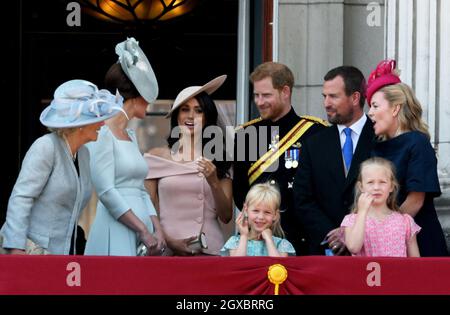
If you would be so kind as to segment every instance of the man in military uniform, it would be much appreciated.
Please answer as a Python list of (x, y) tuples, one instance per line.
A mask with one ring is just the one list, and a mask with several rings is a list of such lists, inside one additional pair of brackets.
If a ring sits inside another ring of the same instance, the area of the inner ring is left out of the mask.
[(298, 255), (303, 255), (307, 253), (307, 243), (302, 228), (294, 215), (293, 194), (292, 190), (295, 173), (302, 166), (298, 163), (302, 143), (307, 137), (324, 129), (327, 123), (321, 119), (309, 116), (298, 116), (291, 105), (291, 99), (294, 82), (293, 72), (285, 65), (273, 62), (267, 62), (258, 66), (249, 77), (254, 89), (254, 100), (261, 117), (250, 121), (244, 124), (236, 129), (235, 144), (233, 190), (234, 200), (237, 207), (242, 209), (248, 189), (256, 183), (267, 182), (278, 185), (281, 195), (281, 224), (287, 238), (294, 246)]

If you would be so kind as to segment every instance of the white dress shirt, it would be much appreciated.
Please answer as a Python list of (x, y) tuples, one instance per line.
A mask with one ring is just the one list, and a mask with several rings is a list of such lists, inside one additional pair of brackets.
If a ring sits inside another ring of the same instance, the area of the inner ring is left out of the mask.
[[(362, 130), (367, 120), (367, 117), (364, 113), (361, 118), (352, 125), (348, 127), (352, 130), (351, 134), (353, 145), (353, 153), (354, 153), (360, 136), (362, 132)], [(344, 130), (347, 126), (338, 124), (340, 125), (337, 125), (340, 137), (341, 149), (343, 148), (345, 142), (346, 136)]]

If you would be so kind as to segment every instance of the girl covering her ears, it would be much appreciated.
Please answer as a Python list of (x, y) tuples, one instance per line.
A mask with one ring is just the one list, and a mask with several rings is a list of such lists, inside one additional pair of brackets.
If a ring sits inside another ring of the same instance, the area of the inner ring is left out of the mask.
[(280, 192), (275, 186), (268, 183), (263, 183), (252, 186), (247, 195), (244, 204), (243, 210), (236, 219), (240, 235), (232, 236), (225, 244), (221, 250), (222, 256), (259, 256), (286, 257), (289, 255), (295, 255), (295, 250), (291, 243), (284, 238), (284, 233), (281, 227), (280, 220), (280, 212), (279, 208), (281, 200)]
[(380, 256), (403, 257), (420, 257), (416, 236), (421, 229), (409, 214), (402, 214), (396, 202), (399, 185), (394, 175), (395, 171), (392, 163), (384, 158), (372, 157), (361, 164), (359, 176), (355, 188), (355, 203), (351, 214), (345, 216), (341, 225), (345, 230), (345, 245), (354, 256)]

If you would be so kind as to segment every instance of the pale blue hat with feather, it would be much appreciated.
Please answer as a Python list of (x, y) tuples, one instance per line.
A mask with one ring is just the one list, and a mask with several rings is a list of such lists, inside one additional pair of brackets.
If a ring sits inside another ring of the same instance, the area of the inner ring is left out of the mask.
[(49, 106), (44, 109), (40, 116), (40, 120), (43, 125), (52, 128), (67, 128), (78, 127), (103, 121), (112, 117), (120, 112), (124, 112), (122, 108), (123, 104), (123, 97), (117, 92), (115, 96), (105, 89), (99, 90), (95, 84), (85, 80), (75, 79), (66, 82), (60, 85), (54, 92), (54, 98)]
[(141, 96), (149, 103), (153, 103), (157, 98), (159, 90), (157, 80), (151, 65), (135, 38), (126, 38), (128, 39), (116, 45), (115, 51), (119, 58), (119, 62), (122, 69), (133, 84)]

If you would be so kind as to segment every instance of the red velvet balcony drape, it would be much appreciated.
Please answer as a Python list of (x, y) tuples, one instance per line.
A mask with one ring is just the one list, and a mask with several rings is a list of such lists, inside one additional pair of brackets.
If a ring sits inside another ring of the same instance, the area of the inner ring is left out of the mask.
[(274, 286), (267, 278), (268, 268), (274, 264), (282, 264), (287, 270), (289, 278), (279, 288), (279, 295), (296, 294), (450, 294), (450, 258), (371, 258), (349, 257), (295, 257), (281, 258), (259, 257), (114, 257), (76, 256), (12, 256), (2, 255), (0, 259), (0, 294), (109, 294), (210, 295), (259, 295), (274, 294)]

